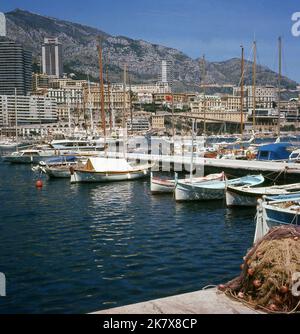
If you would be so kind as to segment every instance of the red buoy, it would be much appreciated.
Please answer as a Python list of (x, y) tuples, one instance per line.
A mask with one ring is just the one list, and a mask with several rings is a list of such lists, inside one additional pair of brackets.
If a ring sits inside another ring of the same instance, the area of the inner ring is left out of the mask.
[(36, 187), (38, 188), (42, 188), (43, 186), (43, 182), (41, 180), (37, 180), (39, 181), (36, 181)]

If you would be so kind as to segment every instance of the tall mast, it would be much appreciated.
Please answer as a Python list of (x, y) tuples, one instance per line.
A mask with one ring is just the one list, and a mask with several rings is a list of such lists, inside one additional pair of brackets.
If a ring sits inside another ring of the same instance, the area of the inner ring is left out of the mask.
[(101, 107), (101, 119), (103, 132), (104, 138), (104, 142), (106, 145), (106, 119), (105, 114), (104, 95), (104, 90), (103, 71), (102, 50), (101, 42), (99, 38), (98, 50), (99, 62), (99, 69), (100, 85), (100, 89)]
[(88, 106), (90, 114), (91, 129), (93, 133), (94, 132), (94, 128), (93, 115), (92, 104), (91, 97), (91, 93), (90, 84), (89, 75), (88, 78)]
[(129, 73), (128, 73), (129, 89), (129, 97), (130, 107), (130, 111), (131, 127), (131, 132), (133, 132), (133, 115), (132, 100), (131, 82), (131, 78)]
[(192, 138), (191, 155), (190, 172), (190, 179), (191, 183), (193, 179), (194, 160), (194, 142), (195, 136), (194, 138), (195, 134), (195, 120), (193, 117), (192, 122)]
[(203, 130), (204, 136), (206, 133), (206, 88), (205, 83), (206, 85), (206, 66), (205, 55), (203, 55), (202, 62), (203, 69), (202, 67), (203, 75), (203, 82), (202, 80), (203, 86), (203, 91), (204, 95), (203, 106), (204, 126)]
[(124, 68), (123, 79), (124, 80), (123, 85), (123, 115), (122, 120), (123, 136), (124, 136), (125, 125), (126, 117), (126, 99), (127, 81), (127, 66), (128, 65), (124, 64)]
[(255, 133), (256, 123), (256, 66), (257, 48), (256, 41), (254, 41), (253, 44), (253, 55), (254, 59), (253, 64), (253, 85), (252, 89), (253, 101), (253, 130)]
[(67, 104), (68, 116), (68, 120), (69, 134), (71, 134), (71, 120), (70, 101), (71, 97), (70, 96), (70, 91), (68, 91), (66, 97), (67, 95)]
[(109, 118), (110, 134), (111, 136), (112, 130), (112, 116), (111, 99), (111, 94), (110, 83), (108, 69), (108, 62), (107, 60), (106, 69), (106, 78), (108, 90), (108, 102)]
[(126, 99), (127, 81), (127, 66), (128, 65), (124, 64), (124, 74), (123, 93), (123, 115), (122, 119), (123, 137), (123, 153), (124, 159), (126, 158), (126, 154), (127, 138), (127, 120)]
[(84, 90), (83, 93), (82, 109), (84, 120), (84, 124), (86, 132), (87, 135), (88, 133), (88, 128), (87, 124), (86, 109), (87, 102), (88, 98), (87, 100), (86, 90)]
[(171, 87), (172, 95), (171, 93), (172, 101), (172, 132), (173, 142), (174, 140), (175, 134), (175, 130), (174, 115), (175, 108), (174, 101), (174, 96), (173, 87)]
[(244, 105), (244, 48), (245, 47), (241, 46), (242, 53), (241, 60), (241, 127), (240, 132), (241, 130), (241, 135), (243, 138), (244, 117), (243, 113)]
[(278, 85), (278, 123), (278, 127), (277, 132), (278, 130), (278, 135), (279, 137), (281, 132), (280, 129), (280, 120), (281, 112), (280, 114), (281, 106), (280, 107), (281, 99), (281, 86), (282, 68), (282, 40), (280, 36), (278, 40), (279, 54), (279, 68)]

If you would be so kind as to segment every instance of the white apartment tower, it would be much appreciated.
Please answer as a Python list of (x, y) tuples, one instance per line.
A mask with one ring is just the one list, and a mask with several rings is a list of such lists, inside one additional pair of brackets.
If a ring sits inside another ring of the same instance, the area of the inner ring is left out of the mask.
[(59, 78), (61, 78), (63, 75), (62, 50), (62, 45), (58, 42), (58, 38), (44, 38), (44, 43), (42, 46), (42, 64), (43, 74), (47, 74), (47, 75)]
[(4, 14), (0, 12), (0, 37), (6, 37), (6, 19)]
[(170, 85), (168, 86), (172, 86), (173, 82), (172, 65), (171, 61), (163, 60), (162, 59), (161, 68), (161, 75), (160, 80), (161, 82)]

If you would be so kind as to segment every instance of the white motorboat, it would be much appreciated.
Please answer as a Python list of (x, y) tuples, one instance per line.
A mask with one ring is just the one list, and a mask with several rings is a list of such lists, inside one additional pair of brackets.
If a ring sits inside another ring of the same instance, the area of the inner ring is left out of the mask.
[(3, 140), (1, 141), (0, 142), (0, 149), (12, 149), (16, 147), (20, 144), (20, 142), (16, 142), (11, 140)]
[(18, 164), (34, 164), (38, 163), (46, 158), (50, 157), (55, 156), (55, 151), (51, 150), (37, 149), (25, 149), (27, 150), (23, 150), (17, 151), (5, 156), (3, 156), (3, 161)]
[(93, 140), (73, 139), (64, 139), (62, 140), (54, 140), (49, 144), (56, 150), (83, 151), (103, 151), (104, 149), (104, 142), (100, 140)]
[(200, 183), (194, 182), (188, 183), (182, 182), (178, 180), (176, 184), (175, 191), (175, 197), (176, 201), (182, 201), (205, 200), (220, 200), (224, 198), (225, 194), (225, 190), (228, 185), (232, 185), (241, 186), (245, 185), (254, 186), (264, 183), (264, 177), (261, 175), (250, 175), (244, 177), (228, 180), (224, 178), (223, 180), (217, 180), (201, 182)]
[(71, 183), (78, 183), (101, 182), (107, 182), (118, 181), (133, 180), (142, 178), (147, 176), (152, 165), (139, 165), (135, 166), (130, 164), (124, 159), (100, 158), (89, 158), (86, 164), (81, 168), (77, 168), (71, 169)]
[(226, 191), (226, 202), (227, 206), (247, 206), (249, 207), (257, 205), (257, 200), (265, 195), (269, 196), (289, 194), (295, 192), (300, 192), (300, 183), (296, 183), (294, 184), (282, 185), (276, 186), (278, 185), (267, 187), (254, 187), (244, 186), (240, 187), (232, 186), (227, 186)]

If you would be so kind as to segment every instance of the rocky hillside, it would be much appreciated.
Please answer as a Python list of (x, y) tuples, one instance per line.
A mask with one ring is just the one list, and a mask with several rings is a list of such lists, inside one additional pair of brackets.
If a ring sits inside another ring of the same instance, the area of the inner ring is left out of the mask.
[[(99, 36), (103, 41), (104, 58), (109, 59), (109, 70), (112, 81), (120, 81), (122, 76), (122, 70), (124, 63), (128, 64), (133, 82), (152, 82), (158, 80), (160, 69), (160, 63), (162, 59), (170, 60), (173, 64), (174, 70), (175, 86), (179, 89), (195, 89), (200, 81), (200, 72), (199, 60), (192, 59), (178, 50), (140, 40), (135, 40), (122, 36), (113, 36), (94, 28), (31, 13), (18, 9), (6, 14), (7, 20), (8, 37), (23, 43), (26, 47), (32, 51), (36, 62), (39, 62), (41, 54), (41, 45), (44, 37), (58, 37), (63, 46), (64, 54), (64, 71), (76, 73), (78, 77), (84, 77), (88, 74), (94, 78), (98, 78), (98, 65), (96, 45)], [(240, 77), (240, 59), (232, 59), (227, 61), (207, 63), (207, 79), (210, 83), (225, 84), (238, 84)], [(277, 77), (276, 73), (265, 67), (258, 67), (258, 83), (276, 85)], [(246, 83), (251, 83), (252, 67), (251, 62), (246, 62)], [(295, 89), (296, 82), (284, 77), (283, 84), (286, 88)]]

